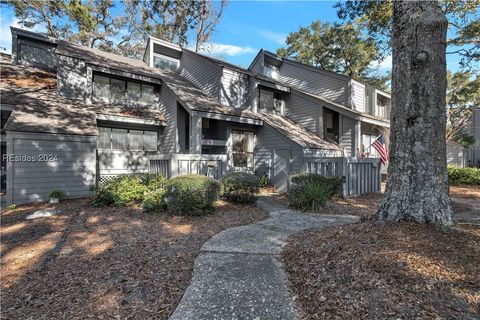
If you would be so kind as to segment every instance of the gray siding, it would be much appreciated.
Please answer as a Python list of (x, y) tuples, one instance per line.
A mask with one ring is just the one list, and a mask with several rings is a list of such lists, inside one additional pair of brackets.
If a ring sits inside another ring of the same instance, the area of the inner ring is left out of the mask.
[(65, 56), (58, 56), (57, 81), (57, 85), (58, 95), (74, 99), (85, 99), (87, 90), (87, 68), (85, 62), (82, 60)]
[(352, 80), (352, 87), (351, 85), (352, 91), (352, 108), (361, 112), (365, 112), (365, 85), (356, 81)]
[(143, 58), (143, 61), (149, 65), (150, 67), (150, 41), (148, 41), (145, 50)]
[[(9, 152), (16, 155), (35, 156), (37, 161), (21, 161), (9, 162), (7, 172), (7, 198), (8, 202), (18, 204), (37, 201), (48, 201), (48, 192), (54, 189), (62, 189), (68, 197), (76, 197), (90, 195), (90, 186), (95, 184), (96, 158), (95, 152), (96, 146), (96, 136), (79, 136), (44, 134), (24, 134), (7, 132)], [(56, 155), (58, 161), (38, 161), (40, 155)]]
[(261, 53), (256, 61), (255, 59), (255, 63), (251, 66), (251, 71), (256, 74), (260, 74), (263, 75), (263, 68), (264, 62), (263, 64), (264, 59), (264, 55), (262, 54)]
[(16, 50), (15, 55), (17, 59), (17, 63), (24, 65), (42, 68), (47, 68), (52, 69), (57, 66), (57, 58), (55, 52), (55, 47), (51, 44), (41, 42), (33, 41), (22, 39), (18, 39), (14, 50)]
[(293, 62), (285, 61), (281, 65), (279, 71), (279, 80), (298, 88), (309, 92), (313, 94), (317, 94), (341, 104), (348, 105), (348, 79), (343, 79), (327, 72), (318, 71), (309, 69), (309, 67), (303, 67)]
[(163, 134), (160, 139), (160, 152), (165, 153), (173, 153), (178, 152), (177, 133), (177, 101), (176, 97), (171, 90), (164, 85), (162, 85), (160, 93), (159, 105), (159, 109), (162, 111), (166, 118), (166, 126)]
[(292, 158), (290, 171), (292, 174), (301, 172), (303, 164), (303, 148), (282, 135), (277, 131), (267, 124), (265, 124), (256, 131), (256, 145), (254, 150), (255, 156), (255, 173), (260, 176), (266, 174), (272, 174), (273, 158), (275, 148), (282, 149), (290, 149), (291, 151)]
[(341, 134), (339, 140), (340, 146), (344, 148), (346, 157), (350, 157), (355, 156), (356, 151), (355, 148), (355, 120), (344, 116), (340, 114), (342, 124), (341, 127)]
[(157, 154), (155, 152), (137, 151), (115, 150), (98, 150), (98, 165), (99, 175), (112, 175), (147, 172), (149, 168), (149, 155)]
[(462, 146), (457, 144), (450, 141), (447, 141), (446, 147), (447, 159), (447, 164), (459, 167), (464, 167), (466, 166), (467, 158), (466, 149)]
[(222, 68), (215, 64), (210, 62), (204, 58), (194, 55), (196, 54), (184, 50), (180, 62), (180, 74), (190, 81), (195, 85), (201, 89), (207, 94), (215, 98), (219, 98), (220, 85), (220, 81), (222, 74)]
[(319, 135), (322, 127), (323, 121), (323, 109), (321, 105), (296, 93), (293, 90), (290, 94), (286, 95), (285, 104), (285, 115), (289, 118), (298, 123), (309, 130), (316, 133)]
[(223, 71), (221, 79), (221, 83), (220, 100), (222, 104), (227, 105), (234, 108), (244, 108), (248, 106), (249, 98), (249, 80), (248, 75), (243, 74), (229, 69), (223, 68)]

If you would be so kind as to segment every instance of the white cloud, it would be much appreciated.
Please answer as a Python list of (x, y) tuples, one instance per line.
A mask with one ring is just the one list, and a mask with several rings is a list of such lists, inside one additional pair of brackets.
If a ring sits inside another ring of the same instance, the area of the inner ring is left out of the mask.
[(275, 43), (280, 45), (284, 45), (287, 37), (285, 34), (283, 34), (267, 30), (259, 30), (259, 34), (263, 37)]
[(3, 17), (0, 22), (0, 52), (9, 53), (11, 53), (11, 35), (10, 26), (16, 27), (20, 27), (19, 23), (17, 18), (14, 16), (7, 20), (6, 21)]
[(210, 54), (216, 56), (236, 56), (254, 53), (258, 51), (253, 48), (248, 46), (239, 46), (227, 44), (215, 43), (208, 43), (204, 44), (200, 50), (200, 52)]

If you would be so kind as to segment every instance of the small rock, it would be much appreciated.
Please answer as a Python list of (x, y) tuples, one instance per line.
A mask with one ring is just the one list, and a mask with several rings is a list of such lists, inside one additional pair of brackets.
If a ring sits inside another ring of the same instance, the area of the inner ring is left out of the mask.
[(62, 212), (61, 210), (49, 209), (42, 209), (44, 210), (39, 210), (27, 216), (26, 219), (29, 220), (46, 217), (50, 217), (61, 213)]

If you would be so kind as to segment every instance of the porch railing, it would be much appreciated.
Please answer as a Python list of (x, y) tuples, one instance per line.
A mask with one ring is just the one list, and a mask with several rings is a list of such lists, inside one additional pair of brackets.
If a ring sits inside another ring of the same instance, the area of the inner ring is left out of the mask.
[(198, 174), (208, 176), (215, 179), (220, 179), (226, 174), (227, 166), (227, 155), (215, 155), (193, 154), (169, 154), (167, 155), (153, 155), (149, 157), (149, 171), (151, 172), (163, 174), (168, 177), (174, 177), (179, 175), (194, 174)]

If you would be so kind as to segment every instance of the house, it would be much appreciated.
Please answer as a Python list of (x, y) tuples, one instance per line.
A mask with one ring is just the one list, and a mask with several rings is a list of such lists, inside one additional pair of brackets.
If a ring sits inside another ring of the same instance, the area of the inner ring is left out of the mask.
[(472, 111), (472, 115), (465, 126), (465, 133), (472, 134), (475, 138), (475, 144), (469, 148), (468, 153), (468, 165), (474, 167), (480, 168), (480, 108), (477, 108)]
[[(12, 27), (12, 55), (1, 59), (2, 167), (6, 167), (6, 184), (7, 204), (45, 200), (50, 190), (60, 187), (70, 197), (90, 195), (90, 186), (119, 174), (157, 170), (171, 176), (187, 173), (202, 173), (219, 177), (229, 171), (245, 171), (268, 176), (278, 190), (285, 191), (289, 186), (291, 174), (307, 171), (329, 174), (346, 174), (346, 158), (358, 156), (358, 150), (389, 128), (390, 97), (387, 93), (351, 78), (282, 58), (262, 49), (247, 69), (150, 37), (141, 61), (69, 43)], [(357, 162), (351, 165), (358, 167), (357, 181), (350, 184), (363, 192), (379, 189), (376, 159), (364, 164)], [(360, 174), (369, 176), (360, 183)]]

